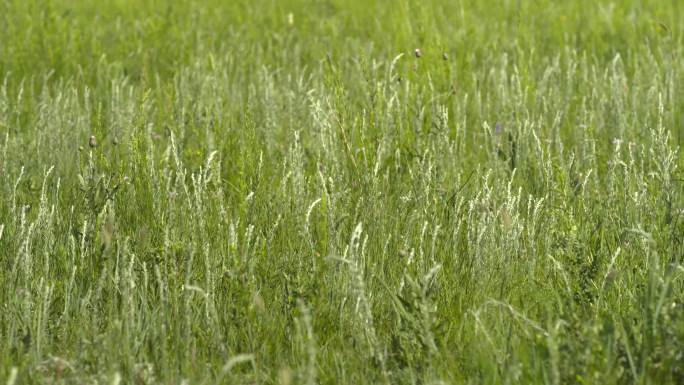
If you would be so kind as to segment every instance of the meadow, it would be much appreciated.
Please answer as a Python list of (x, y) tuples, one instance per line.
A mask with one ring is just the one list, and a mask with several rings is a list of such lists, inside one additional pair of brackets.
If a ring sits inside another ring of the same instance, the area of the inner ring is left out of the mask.
[(684, 156), (684, 2), (675, 0), (556, 1), (544, 0), (261, 0), (245, 1), (195, 0), (7, 0), (0, 2), (0, 385), (55, 384), (684, 384)]

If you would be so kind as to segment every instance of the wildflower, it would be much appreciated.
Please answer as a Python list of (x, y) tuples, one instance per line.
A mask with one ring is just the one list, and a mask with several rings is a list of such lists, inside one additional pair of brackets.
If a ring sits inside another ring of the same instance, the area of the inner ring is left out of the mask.
[(422, 55), (421, 50), (418, 48), (417, 47), (414, 51), (414, 56), (415, 54), (416, 58), (420, 58)]
[(89, 143), (90, 148), (93, 148), (97, 146), (97, 141), (95, 136), (93, 135), (91, 135), (89, 139), (88, 145)]

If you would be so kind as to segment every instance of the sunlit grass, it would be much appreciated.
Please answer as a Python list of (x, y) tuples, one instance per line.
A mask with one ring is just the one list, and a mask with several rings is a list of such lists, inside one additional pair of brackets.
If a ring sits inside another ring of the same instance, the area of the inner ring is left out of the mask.
[(0, 5), (0, 384), (58, 383), (475, 384), (679, 384), (684, 382), (684, 213), (680, 146), (684, 141), (682, 4), (678, 1), (557, 2), (541, 1), (186, 1), (11, 1)]

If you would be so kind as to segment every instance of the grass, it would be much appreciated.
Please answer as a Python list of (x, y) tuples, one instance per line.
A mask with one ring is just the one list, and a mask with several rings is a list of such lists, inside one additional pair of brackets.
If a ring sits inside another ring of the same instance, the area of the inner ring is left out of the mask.
[(133, 1), (7, 0), (0, 9), (0, 384), (216, 384), (684, 384), (684, 196), (680, 147), (684, 142), (684, 30), (682, 1), (626, 0), (609, 2), (494, 1), (297, 1)]

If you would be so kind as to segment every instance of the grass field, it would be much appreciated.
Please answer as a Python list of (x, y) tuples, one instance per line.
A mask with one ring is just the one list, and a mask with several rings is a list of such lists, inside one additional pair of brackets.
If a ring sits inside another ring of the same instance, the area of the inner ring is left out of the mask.
[(7, 0), (0, 2), (0, 384), (66, 384), (684, 384), (684, 154), (684, 2), (677, 0), (568, 1), (520, 0), (329, 0), (177, 1), (145, 0)]

